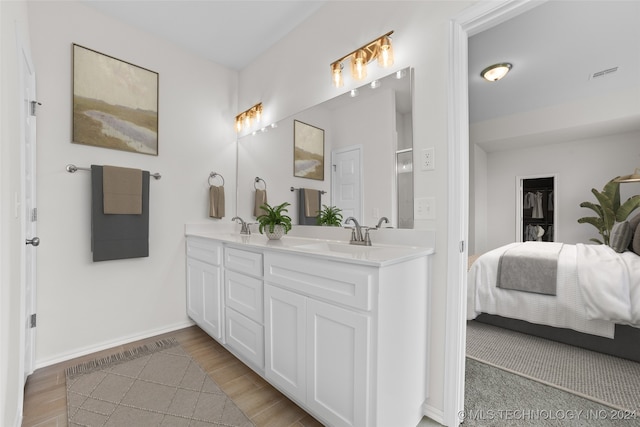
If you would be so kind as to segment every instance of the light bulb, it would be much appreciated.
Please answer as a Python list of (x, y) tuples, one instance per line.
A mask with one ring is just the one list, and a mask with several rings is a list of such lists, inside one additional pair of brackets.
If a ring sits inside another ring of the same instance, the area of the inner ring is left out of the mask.
[(357, 80), (364, 80), (367, 76), (367, 70), (365, 56), (364, 52), (362, 50), (358, 50), (353, 54), (351, 62), (352, 67), (351, 68), (353, 78)]
[(378, 57), (378, 61), (379, 65), (383, 67), (387, 67), (392, 66), (394, 62), (393, 49), (389, 37), (385, 36), (380, 39)]

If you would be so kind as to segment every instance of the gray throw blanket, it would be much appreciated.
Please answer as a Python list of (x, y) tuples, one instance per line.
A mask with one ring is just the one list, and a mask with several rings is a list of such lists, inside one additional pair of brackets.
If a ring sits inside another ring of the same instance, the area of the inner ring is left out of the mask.
[(525, 242), (520, 245), (510, 248), (503, 253), (499, 260), (496, 286), (503, 289), (509, 289), (551, 295), (556, 295), (558, 257), (563, 244), (552, 242)]

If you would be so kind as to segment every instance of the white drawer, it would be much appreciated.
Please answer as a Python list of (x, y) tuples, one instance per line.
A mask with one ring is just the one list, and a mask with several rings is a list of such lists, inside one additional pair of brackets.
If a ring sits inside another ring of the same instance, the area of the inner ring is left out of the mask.
[(215, 265), (221, 265), (222, 257), (222, 244), (218, 242), (209, 239), (194, 237), (188, 237), (186, 245), (186, 255), (191, 258)]
[(264, 331), (263, 326), (227, 307), (226, 314), (226, 344), (233, 349), (238, 357), (244, 361), (264, 371)]
[(264, 276), (265, 282), (311, 296), (320, 298), (343, 305), (364, 310), (371, 310), (373, 290), (377, 286), (378, 272), (377, 268), (298, 256), (267, 252), (265, 256), (265, 269)]
[(225, 298), (226, 306), (231, 308), (257, 322), (263, 325), (263, 280), (247, 276), (233, 271), (227, 270), (225, 273)]
[(232, 269), (239, 272), (259, 277), (261, 277), (263, 272), (263, 258), (261, 253), (252, 252), (233, 248), (226, 247), (224, 251), (224, 264), (227, 269)]

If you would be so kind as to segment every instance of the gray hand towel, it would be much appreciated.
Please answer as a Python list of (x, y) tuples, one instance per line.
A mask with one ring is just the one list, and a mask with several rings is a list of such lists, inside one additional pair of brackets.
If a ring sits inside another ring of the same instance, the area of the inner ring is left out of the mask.
[(225, 200), (224, 187), (220, 186), (210, 186), (209, 193), (210, 197), (209, 204), (209, 215), (210, 217), (219, 219), (225, 216)]
[(267, 203), (267, 195), (266, 190), (258, 189), (256, 189), (255, 193), (255, 197), (254, 216), (257, 217), (265, 213), (265, 212), (260, 206)]

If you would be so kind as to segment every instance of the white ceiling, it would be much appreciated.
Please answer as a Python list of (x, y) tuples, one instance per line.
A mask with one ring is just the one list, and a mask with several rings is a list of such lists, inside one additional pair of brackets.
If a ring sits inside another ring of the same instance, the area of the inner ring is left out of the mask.
[(327, 1), (303, 0), (287, 0), (283, 1), (261, 0), (121, 0), (83, 0), (85, 4), (117, 19), (174, 43), (193, 53), (234, 70), (241, 70), (320, 8)]
[[(501, 24), (471, 37), (469, 41), (469, 77), (470, 119), (472, 123), (591, 97), (601, 96), (617, 90), (640, 85), (640, 1), (583, 1), (549, 1)], [(504, 79), (497, 82), (488, 82), (480, 77), (480, 72), (486, 67), (497, 62), (511, 62), (514, 68)], [(591, 74), (618, 66), (617, 72), (598, 79), (590, 79)]]

